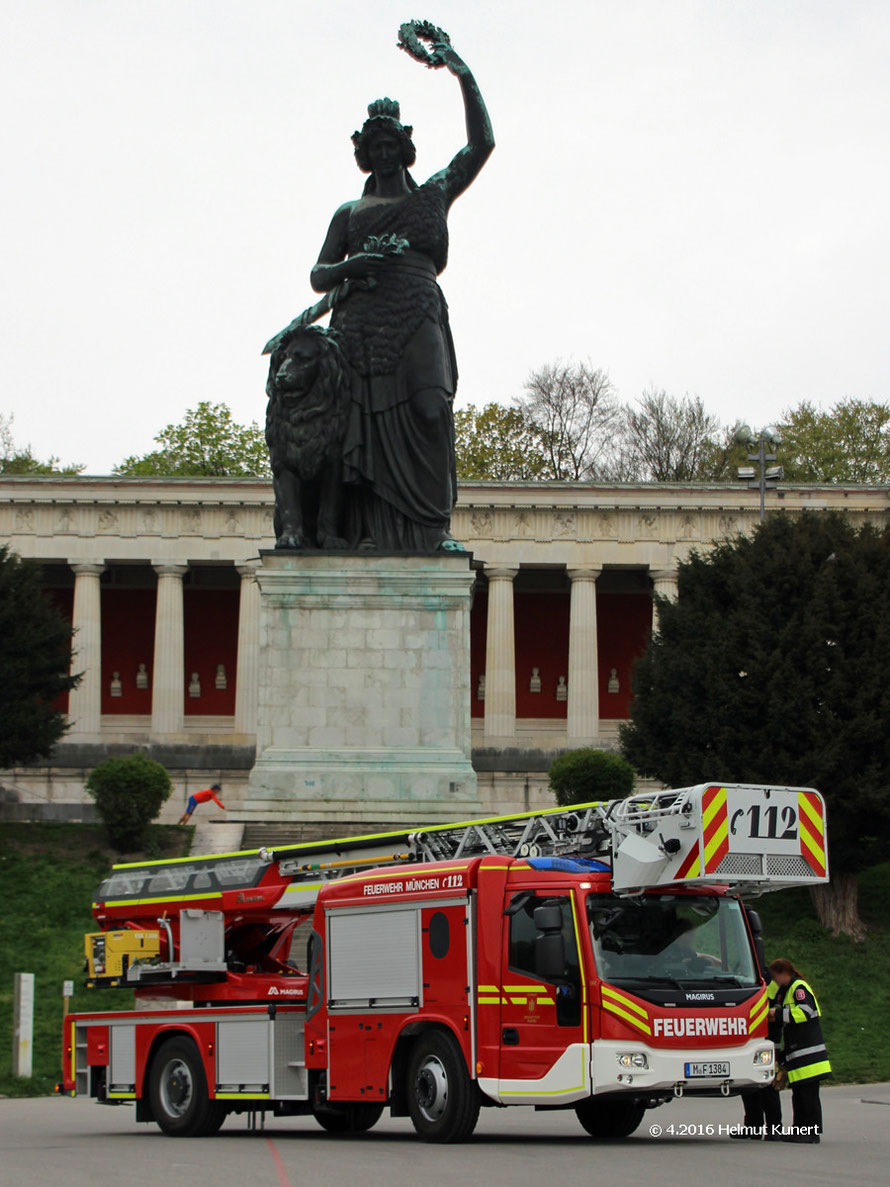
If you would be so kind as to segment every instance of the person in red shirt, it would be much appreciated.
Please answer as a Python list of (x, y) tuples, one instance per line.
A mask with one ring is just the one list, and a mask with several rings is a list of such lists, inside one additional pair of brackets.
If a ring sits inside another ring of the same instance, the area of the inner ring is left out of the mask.
[(202, 790), (189, 796), (185, 812), (177, 823), (181, 825), (188, 823), (190, 818), (198, 804), (206, 802), (211, 799), (215, 801), (219, 807), (226, 811), (225, 805), (220, 801), (215, 793), (222, 791), (221, 784), (215, 783), (210, 788)]

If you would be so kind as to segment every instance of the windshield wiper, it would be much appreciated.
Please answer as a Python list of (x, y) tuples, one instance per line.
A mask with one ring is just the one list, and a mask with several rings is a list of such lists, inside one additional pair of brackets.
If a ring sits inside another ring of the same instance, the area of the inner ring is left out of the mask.
[(740, 975), (717, 973), (707, 979), (713, 981), (730, 983), (737, 987), (754, 988), (756, 983), (743, 979)]
[(659, 976), (617, 976), (612, 979), (617, 983), (625, 983), (630, 982), (641, 984), (661, 985), (668, 984), (680, 990), (685, 990), (686, 986), (678, 979), (668, 974), (663, 974)]

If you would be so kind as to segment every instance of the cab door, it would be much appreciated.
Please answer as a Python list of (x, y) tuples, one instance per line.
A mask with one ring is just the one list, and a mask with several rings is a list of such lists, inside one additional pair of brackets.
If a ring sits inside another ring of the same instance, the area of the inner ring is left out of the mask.
[[(581, 972), (577, 915), (573, 897), (569, 891), (509, 891), (504, 904), (505, 921), (501, 980), (499, 1086), (501, 1099), (521, 1100), (540, 1095), (542, 1102), (578, 1099), (589, 1090), (589, 1067), (586, 987)], [(545, 905), (559, 908), (565, 960), (561, 975), (547, 978), (537, 972), (536, 950), (543, 933), (535, 923), (535, 909)]]

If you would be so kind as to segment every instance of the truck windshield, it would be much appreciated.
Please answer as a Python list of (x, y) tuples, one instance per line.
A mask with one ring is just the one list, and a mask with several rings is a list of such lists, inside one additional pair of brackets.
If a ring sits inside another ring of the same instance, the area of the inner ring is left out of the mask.
[(586, 904), (598, 975), (604, 980), (614, 983), (673, 986), (754, 987), (760, 982), (740, 905), (735, 899), (701, 895), (644, 895), (634, 899), (619, 899), (611, 895), (590, 894)]

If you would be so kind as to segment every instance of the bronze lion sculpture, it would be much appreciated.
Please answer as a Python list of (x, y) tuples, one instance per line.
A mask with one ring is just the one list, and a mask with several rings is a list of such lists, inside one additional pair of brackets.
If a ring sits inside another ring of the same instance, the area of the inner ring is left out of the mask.
[(348, 368), (335, 331), (308, 325), (294, 330), (283, 337), (272, 353), (266, 391), (268, 396), (265, 436), (270, 456), (275, 501), (274, 528), (277, 549), (346, 549), (347, 542), (343, 535), (342, 447), (350, 392)]

